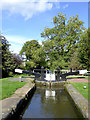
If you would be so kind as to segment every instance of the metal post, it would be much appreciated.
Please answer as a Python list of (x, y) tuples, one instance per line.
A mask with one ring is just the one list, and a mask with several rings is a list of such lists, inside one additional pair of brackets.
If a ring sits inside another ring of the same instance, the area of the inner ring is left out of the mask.
[(72, 68), (70, 68), (70, 72), (72, 72)]
[(29, 77), (31, 75), (31, 71), (29, 66)]
[(23, 76), (18, 77), (20, 78), (19, 82), (23, 82), (22, 77)]

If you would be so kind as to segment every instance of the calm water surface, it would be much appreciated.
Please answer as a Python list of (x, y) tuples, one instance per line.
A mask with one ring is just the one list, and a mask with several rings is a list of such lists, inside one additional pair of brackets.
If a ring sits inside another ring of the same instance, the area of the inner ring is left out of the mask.
[(79, 116), (77, 115), (77, 111), (76, 111), (74, 106), (72, 105), (66, 92), (64, 89), (51, 89), (37, 88), (37, 90), (36, 90), (34, 95), (31, 100), (26, 110), (23, 115), (22, 119), (27, 118), (78, 118)]

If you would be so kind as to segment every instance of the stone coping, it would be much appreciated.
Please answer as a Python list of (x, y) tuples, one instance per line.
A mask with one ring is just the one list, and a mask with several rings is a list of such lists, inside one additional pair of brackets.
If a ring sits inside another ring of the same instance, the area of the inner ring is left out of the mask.
[(71, 97), (75, 104), (75, 105), (79, 111), (80, 111), (84, 118), (89, 118), (90, 120), (89, 116), (88, 105), (88, 100), (81, 95), (71, 84), (67, 84), (66, 83), (65, 88)]
[(31, 98), (33, 93), (34, 93), (35, 87), (35, 83), (28, 82), (28, 83), (23, 86), (23, 87), (16, 90), (14, 94), (10, 97), (2, 100), (1, 99), (0, 104), (2, 104), (2, 116), (1, 114), (2, 117), (0, 118), (4, 119), (2, 118), (6, 119), (10, 119), (13, 114), (15, 113), (15, 115), (18, 110), (18, 113), (21, 108), (22, 110), (21, 106), (22, 108), (24, 104), (26, 104), (28, 98)]
[(50, 81), (52, 82), (48, 81), (43, 81), (35, 80), (36, 86), (40, 86), (53, 87), (58, 87), (62, 86), (66, 83), (68, 82), (64, 81)]

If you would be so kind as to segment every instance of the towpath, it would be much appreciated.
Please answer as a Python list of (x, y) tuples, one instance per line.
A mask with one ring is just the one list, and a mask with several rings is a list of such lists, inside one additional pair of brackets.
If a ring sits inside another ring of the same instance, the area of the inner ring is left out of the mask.
[(67, 78), (67, 81), (70, 82), (78, 83), (81, 82), (90, 82), (90, 80), (88, 79), (76, 78)]

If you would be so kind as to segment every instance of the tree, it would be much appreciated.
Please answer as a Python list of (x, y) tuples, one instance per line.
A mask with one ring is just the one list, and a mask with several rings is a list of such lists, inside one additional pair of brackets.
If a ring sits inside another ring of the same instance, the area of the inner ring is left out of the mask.
[(44, 50), (42, 45), (41, 47), (34, 52), (33, 56), (33, 60), (37, 62), (36, 63), (39, 69), (40, 68), (41, 68), (42, 65), (45, 69), (47, 66), (47, 61), (46, 57), (45, 48)]
[(44, 37), (45, 39), (45, 41), (43, 43), (43, 48), (45, 49), (46, 53), (47, 57), (48, 56), (50, 64), (50, 69), (54, 70), (55, 69), (58, 67), (63, 68), (69, 67), (68, 66), (68, 61), (70, 61), (70, 58), (71, 56), (74, 52), (77, 47), (78, 49), (78, 44), (76, 44), (80, 41), (80, 37), (83, 33), (83, 30), (85, 30), (84, 25), (83, 27), (83, 22), (79, 20), (78, 15), (71, 17), (70, 18), (67, 22), (66, 24), (66, 22), (67, 18), (66, 20), (66, 15), (61, 14), (63, 13), (58, 13), (58, 16), (53, 18), (54, 27), (52, 28), (46, 28), (45, 27), (44, 32), (41, 33), (41, 37)]
[[(90, 47), (88, 47), (88, 70), (90, 70)], [(90, 26), (88, 29), (88, 46), (90, 46), (90, 41), (89, 43), (90, 39)]]
[(90, 63), (89, 56), (90, 52), (88, 51), (90, 51), (88, 39), (90, 38), (88, 37), (90, 30), (89, 29), (86, 29), (82, 34), (80, 37), (80, 39), (77, 45), (78, 47), (79, 48), (75, 49), (75, 51), (72, 56), (70, 60), (70, 64), (69, 62), (71, 68), (72, 67), (73, 69), (77, 69), (75, 68), (80, 69), (88, 69), (89, 70)]
[(3, 35), (0, 35), (0, 45), (2, 57), (2, 77), (4, 77), (8, 76), (11, 71), (12, 73), (15, 67), (15, 65), (12, 54), (11, 53), (9, 50), (10, 43), (9, 45), (9, 43)]
[(90, 29), (86, 29), (82, 35), (81, 34), (79, 45), (79, 53), (78, 57), (79, 55), (80, 68), (83, 69), (89, 69), (90, 63), (89, 57), (90, 53), (89, 41), (87, 40), (89, 40), (89, 36), (88, 36), (90, 33)]
[(77, 48), (74, 53), (72, 55), (70, 59), (69, 65), (70, 63), (69, 68), (73, 68), (71, 69), (76, 70), (80, 68), (79, 55), (79, 50)]
[(20, 67), (20, 64), (21, 66), (23, 62), (22, 59), (19, 54), (17, 54), (13, 53), (12, 56), (13, 54), (13, 59), (16, 67), (14, 68)]
[(34, 55), (35, 57), (35, 53), (40, 47), (39, 43), (35, 40), (30, 40), (32, 41), (27, 41), (23, 46), (20, 52), (20, 55), (23, 56), (23, 53), (26, 57), (26, 65), (27, 69), (33, 68), (34, 66), (34, 68), (38, 66), (37, 62), (37, 58), (35, 61), (34, 57), (35, 59)]

